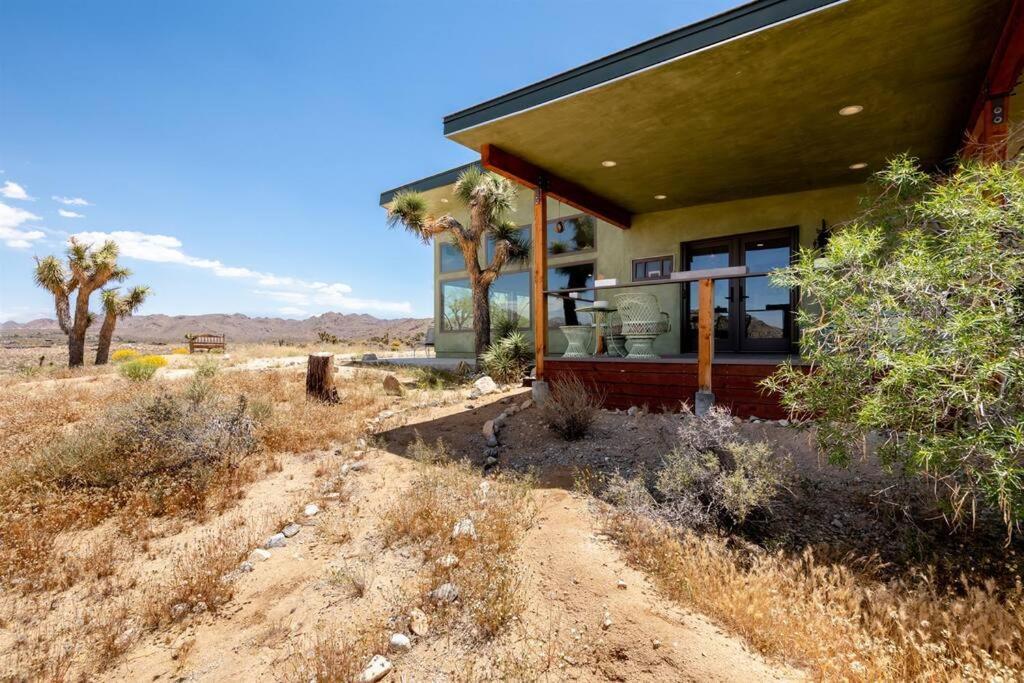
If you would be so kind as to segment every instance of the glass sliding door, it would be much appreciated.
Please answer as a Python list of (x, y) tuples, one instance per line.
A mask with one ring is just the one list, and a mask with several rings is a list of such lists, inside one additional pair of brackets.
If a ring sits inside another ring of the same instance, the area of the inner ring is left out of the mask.
[[(714, 314), (715, 352), (788, 353), (792, 351), (795, 338), (794, 312), (796, 299), (794, 290), (774, 286), (766, 275), (715, 281)], [(796, 228), (681, 244), (684, 269), (690, 270), (747, 265), (749, 273), (766, 273), (789, 265), (796, 245)], [(684, 353), (696, 351), (698, 305), (696, 284), (685, 286), (689, 290), (684, 299), (684, 318), (687, 322), (682, 340)]]

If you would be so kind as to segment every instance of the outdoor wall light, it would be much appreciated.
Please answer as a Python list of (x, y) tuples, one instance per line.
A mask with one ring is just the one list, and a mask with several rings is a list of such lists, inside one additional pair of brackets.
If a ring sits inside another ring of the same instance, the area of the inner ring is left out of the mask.
[(848, 105), (840, 109), (838, 113), (842, 116), (850, 116), (858, 114), (863, 111), (864, 107), (860, 105)]
[(612, 160), (606, 160), (601, 162), (601, 165), (607, 168), (613, 167), (617, 165), (617, 162), (616, 162)]
[(559, 220), (556, 224), (554, 229), (556, 233), (560, 234), (564, 232), (565, 228), (564, 223), (563, 221)]
[(859, 162), (850, 165), (848, 169), (855, 170), (860, 170), (865, 168), (869, 165), (864, 162)]

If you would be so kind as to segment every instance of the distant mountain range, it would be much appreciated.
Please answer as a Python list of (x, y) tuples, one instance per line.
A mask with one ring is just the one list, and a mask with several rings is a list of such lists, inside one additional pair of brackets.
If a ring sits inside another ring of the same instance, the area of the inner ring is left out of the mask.
[[(225, 334), (229, 342), (274, 342), (281, 340), (292, 342), (316, 341), (319, 332), (326, 332), (343, 340), (360, 341), (387, 336), (393, 339), (414, 341), (421, 339), (432, 322), (429, 318), (380, 319), (366, 314), (327, 313), (300, 320), (278, 318), (252, 317), (240, 314), (219, 314), (171, 316), (159, 314), (135, 316), (118, 322), (114, 337), (120, 341), (159, 342), (174, 343), (183, 342), (186, 334), (207, 333)], [(13, 340), (19, 338), (63, 338), (56, 321), (52, 319), (39, 319), (24, 323), (10, 321), (0, 324), (0, 337)], [(99, 319), (89, 330), (91, 336), (98, 334), (100, 323)]]

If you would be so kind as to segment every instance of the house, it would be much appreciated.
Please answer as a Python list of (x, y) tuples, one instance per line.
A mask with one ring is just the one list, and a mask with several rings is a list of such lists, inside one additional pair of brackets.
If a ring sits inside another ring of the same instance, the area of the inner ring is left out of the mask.
[[(868, 176), (895, 154), (909, 151), (931, 169), (948, 166), (959, 152), (988, 154), (1021, 115), (1013, 99), (1024, 59), (1024, 4), (1019, 0), (758, 0), (444, 117), (444, 135), (481, 155), (478, 163), (524, 186), (515, 214), (532, 240), (531, 265), (505, 271), (491, 290), (492, 316), (515, 320), (534, 337), (538, 378), (551, 379), (570, 372), (604, 389), (608, 406), (676, 407), (713, 376), (715, 397), (740, 415), (781, 416), (780, 406), (756, 384), (786, 358), (798, 363), (797, 292), (775, 287), (764, 273), (787, 264), (795, 250), (826, 240), (830, 229), (854, 216)], [(588, 352), (595, 349), (589, 330), (593, 314), (576, 310), (594, 300), (611, 301), (624, 292), (652, 293), (665, 321), (653, 343), (653, 359), (616, 356), (564, 357), (572, 335), (585, 335)], [(460, 251), (442, 241), (435, 244), (435, 343), (438, 356), (472, 356), (471, 310)], [(401, 190), (420, 190), (443, 212), (462, 166), (381, 194), (383, 207)], [(705, 325), (707, 368), (699, 367), (699, 286), (680, 272), (707, 274)]]

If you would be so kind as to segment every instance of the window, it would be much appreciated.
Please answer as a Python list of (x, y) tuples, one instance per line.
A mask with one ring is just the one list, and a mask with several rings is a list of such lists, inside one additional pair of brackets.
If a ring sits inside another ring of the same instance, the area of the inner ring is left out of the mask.
[(445, 273), (465, 270), (465, 261), (461, 251), (458, 246), (450, 242), (440, 242), (440, 272)]
[(442, 331), (456, 331), (472, 329), (473, 310), (472, 303), (472, 293), (468, 279), (443, 281), (441, 285)]
[[(493, 260), (495, 249), (495, 243), (493, 239), (487, 236), (485, 247), (486, 263), (490, 264)], [(519, 229), (519, 236), (528, 246), (531, 242), (531, 226), (524, 226)]]
[(492, 327), (504, 327), (505, 322), (514, 320), (517, 328), (530, 328), (531, 295), (530, 290), (531, 285), (529, 272), (519, 272), (502, 274), (492, 283), (490, 291), (490, 310)]
[(672, 271), (673, 258), (670, 256), (633, 260), (633, 281), (656, 280), (669, 278)]
[[(583, 263), (549, 268), (547, 276), (548, 280), (548, 289), (552, 290), (561, 289), (569, 289), (594, 286), (594, 263)], [(589, 324), (592, 317), (588, 314), (576, 314), (577, 305), (589, 305), (589, 301), (581, 302), (574, 298), (558, 296), (548, 296), (548, 324), (552, 327), (563, 325)], [(594, 291), (578, 293), (580, 297), (593, 300), (594, 296)]]
[(596, 221), (593, 217), (586, 215), (561, 218), (550, 221), (547, 226), (547, 232), (548, 254), (554, 256), (593, 249), (596, 245)]

